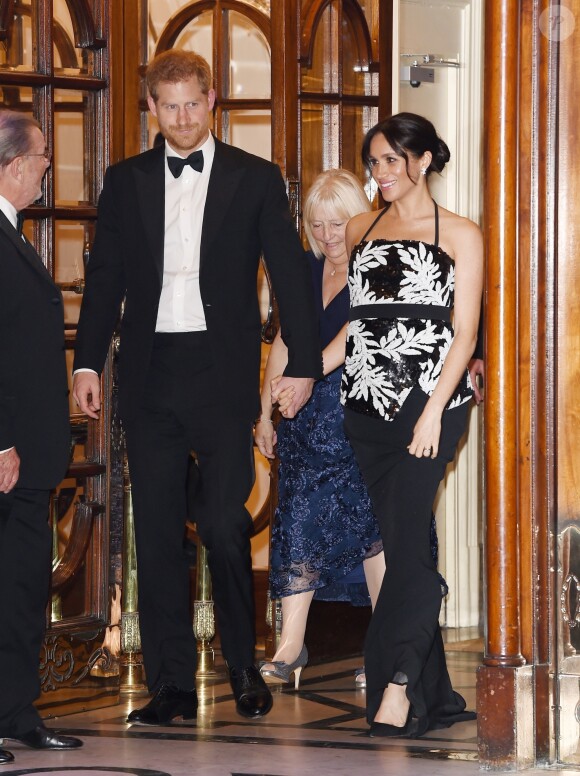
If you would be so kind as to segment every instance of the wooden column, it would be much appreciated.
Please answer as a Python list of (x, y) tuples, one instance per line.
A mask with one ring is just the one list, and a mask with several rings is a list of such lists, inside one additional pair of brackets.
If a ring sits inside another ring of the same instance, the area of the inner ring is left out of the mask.
[(518, 359), (517, 340), (517, 231), (518, 211), (517, 188), (517, 147), (518, 81), (514, 76), (518, 71), (518, 1), (503, 0), (486, 5), (486, 29), (498, 32), (488, 37), (485, 59), (496, 87), (486, 91), (485, 121), (485, 237), (487, 257), (485, 315), (488, 322), (493, 321), (497, 336), (487, 338), (486, 356), (487, 368), (486, 417), (487, 521), (486, 539), (488, 635), (484, 663), (489, 666), (522, 666), (519, 597), (519, 562), (517, 516), (518, 477), (517, 454)]
[(554, 317), (558, 348), (556, 368), (556, 484), (556, 532), (559, 550), (557, 558), (558, 584), (554, 595), (557, 633), (553, 641), (556, 658), (557, 690), (555, 707), (560, 711), (555, 726), (558, 760), (578, 768), (580, 763), (580, 621), (573, 619), (580, 617), (580, 596), (572, 593), (580, 576), (580, 457), (577, 440), (580, 427), (580, 402), (578, 392), (580, 380), (580, 160), (578, 156), (578, 139), (580, 124), (580, 103), (578, 85), (578, 65), (580, 54), (580, 0), (572, 0), (559, 7), (558, 28), (561, 32), (558, 67), (558, 130), (555, 162), (558, 167), (558, 186), (555, 205), (556, 217), (550, 227), (557, 233), (557, 258), (555, 270), (557, 293)]
[(547, 4), (541, 0), (496, 0), (486, 5), (485, 162), (484, 226), (486, 247), (486, 397), (485, 420), (486, 452), (486, 606), (487, 628), (484, 663), (478, 674), (477, 693), (479, 754), (483, 768), (512, 770), (555, 761), (552, 731), (552, 608), (550, 604), (552, 582), (554, 489), (554, 363), (557, 355), (554, 334), (554, 233), (548, 226), (553, 218), (555, 110), (555, 48), (538, 21)]

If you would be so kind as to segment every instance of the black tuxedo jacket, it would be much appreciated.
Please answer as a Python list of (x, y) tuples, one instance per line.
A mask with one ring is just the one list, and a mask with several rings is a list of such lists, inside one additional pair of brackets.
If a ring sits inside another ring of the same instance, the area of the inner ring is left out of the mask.
[(23, 241), (4, 214), (0, 212), (0, 451), (14, 446), (21, 459), (18, 487), (50, 490), (59, 483), (65, 474), (70, 454), (70, 429), (67, 380), (64, 345), (64, 320), (62, 296), (32, 245)]
[[(321, 377), (321, 353), (308, 264), (290, 215), (282, 176), (278, 166), (217, 140), (203, 218), (200, 260), (200, 289), (214, 362), (216, 391), (223, 402), (224, 413), (252, 420), (259, 411), (260, 319), (257, 290), (257, 271), (262, 251), (266, 260), (279, 306), (282, 333), (290, 354), (286, 375)], [(107, 170), (99, 203), (97, 231), (88, 267), (77, 336), (74, 368), (89, 368), (101, 373), (123, 297), (125, 302), (121, 331), (119, 361), (119, 408), (122, 419), (129, 420), (140, 401), (149, 367), (163, 278), (165, 170), (164, 145), (114, 165)]]

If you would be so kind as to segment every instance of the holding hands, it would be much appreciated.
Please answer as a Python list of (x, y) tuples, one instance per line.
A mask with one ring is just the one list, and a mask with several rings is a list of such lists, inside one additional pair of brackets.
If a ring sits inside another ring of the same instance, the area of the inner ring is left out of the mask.
[(293, 418), (309, 399), (311, 395), (315, 379), (306, 377), (289, 377), (282, 374), (288, 362), (287, 348), (282, 340), (280, 330), (274, 340), (268, 357), (261, 394), (261, 414), (254, 427), (254, 436), (257, 447), (266, 458), (274, 459), (274, 447), (277, 441), (277, 436), (271, 418), (273, 408), (277, 404), (281, 413), (284, 418)]
[(271, 380), (270, 385), (272, 397), (272, 404), (277, 403), (280, 413), (286, 417), (294, 417), (295, 414), (289, 414), (295, 398), (295, 388), (293, 384), (289, 384), (286, 388), (280, 388), (279, 385), (282, 379), (282, 375), (279, 375)]
[[(314, 383), (314, 378), (308, 378), (279, 376), (270, 381), (272, 405), (278, 403), (282, 415), (286, 418), (293, 418), (306, 403), (311, 396)], [(291, 394), (288, 389), (292, 389)]]
[[(289, 379), (279, 375), (270, 381), (271, 399), (272, 406), (277, 403), (281, 414), (287, 418), (293, 418), (303, 404), (299, 405), (295, 410), (297, 390), (294, 383), (286, 384), (286, 387), (280, 387), (280, 383)], [(254, 436), (257, 447), (264, 456), (269, 459), (274, 459), (274, 447), (277, 442), (277, 435), (271, 418), (264, 413), (256, 422), (254, 430)], [(309, 380), (309, 378), (292, 378), (298, 381)], [(306, 400), (308, 400), (312, 387), (310, 385), (310, 391)]]

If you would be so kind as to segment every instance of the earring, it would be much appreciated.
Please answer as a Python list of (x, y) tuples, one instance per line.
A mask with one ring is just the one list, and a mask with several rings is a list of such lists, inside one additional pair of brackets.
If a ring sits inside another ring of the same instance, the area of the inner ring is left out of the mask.
[(422, 167), (420, 171), (423, 176), (426, 176), (427, 172), (427, 169)]

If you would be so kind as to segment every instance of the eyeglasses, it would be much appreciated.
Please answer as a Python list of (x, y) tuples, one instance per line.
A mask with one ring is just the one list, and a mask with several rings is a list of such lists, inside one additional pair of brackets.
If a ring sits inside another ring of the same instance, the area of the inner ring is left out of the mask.
[(42, 157), (48, 162), (50, 162), (52, 158), (52, 154), (50, 151), (46, 150), (44, 152), (40, 153), (34, 153), (26, 154), (23, 156), (28, 157)]

